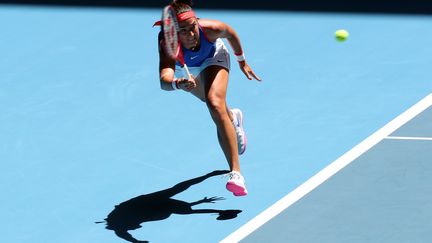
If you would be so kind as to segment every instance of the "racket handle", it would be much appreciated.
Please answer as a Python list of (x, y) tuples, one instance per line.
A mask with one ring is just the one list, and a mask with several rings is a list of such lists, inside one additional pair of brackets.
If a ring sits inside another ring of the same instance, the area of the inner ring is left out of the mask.
[(183, 68), (188, 79), (191, 79), (191, 75), (188, 68), (186, 64), (185, 65), (184, 63)]

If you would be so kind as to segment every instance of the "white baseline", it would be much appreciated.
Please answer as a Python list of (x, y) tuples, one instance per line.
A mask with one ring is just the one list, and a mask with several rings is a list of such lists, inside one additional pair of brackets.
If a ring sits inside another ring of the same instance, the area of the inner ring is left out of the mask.
[(384, 139), (402, 140), (419, 140), (432, 141), (432, 137), (409, 137), (393, 136), (389, 136)]

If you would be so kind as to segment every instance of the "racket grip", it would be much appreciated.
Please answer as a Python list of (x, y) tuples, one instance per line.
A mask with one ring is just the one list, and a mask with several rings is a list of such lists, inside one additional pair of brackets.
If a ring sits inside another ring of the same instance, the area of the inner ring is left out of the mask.
[(185, 65), (184, 63), (183, 68), (188, 79), (191, 79), (191, 75), (188, 68), (186, 64)]

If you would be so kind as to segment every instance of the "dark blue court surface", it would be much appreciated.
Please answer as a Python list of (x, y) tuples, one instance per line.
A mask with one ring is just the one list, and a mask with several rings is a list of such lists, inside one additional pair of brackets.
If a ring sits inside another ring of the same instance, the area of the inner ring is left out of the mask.
[[(214, 11), (197, 11), (198, 17), (222, 20), (233, 26), (240, 35), (248, 62), (262, 79), (262, 83), (246, 80), (233, 59), (228, 97), (229, 106), (242, 108), (249, 142), (247, 151), (240, 159), (250, 195), (238, 199), (225, 189), (226, 179), (216, 171), (228, 168), (216, 137), (216, 131), (205, 105), (187, 93), (160, 91), (158, 78), (157, 29), (150, 26), (160, 17), (161, 10), (134, 10), (0, 6), (0, 136), (1, 242), (21, 242), (48, 243), (127, 242), (128, 234), (141, 241), (160, 242), (220, 242), (337, 159), (431, 93), (432, 33), (430, 17), (395, 15), (371, 15)], [(427, 178), (431, 168), (427, 164), (430, 153), (429, 109), (389, 136), (336, 175), (257, 231), (243, 239), (253, 241), (259, 237), (272, 241), (266, 234), (270, 228), (284, 228), (301, 242), (310, 239), (362, 241), (371, 235), (373, 241), (401, 239), (411, 242), (426, 239), (430, 206), (414, 206), (431, 200)], [(350, 31), (350, 38), (342, 43), (334, 41), (333, 32), (341, 27)], [(313, 233), (303, 232), (305, 224), (313, 221)], [(386, 226), (371, 232), (365, 225), (371, 219), (369, 225)]]

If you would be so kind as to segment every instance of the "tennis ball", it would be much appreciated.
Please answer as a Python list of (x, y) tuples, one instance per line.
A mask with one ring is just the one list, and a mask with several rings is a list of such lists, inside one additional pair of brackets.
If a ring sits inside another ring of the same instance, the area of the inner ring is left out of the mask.
[(346, 40), (348, 38), (349, 34), (347, 30), (343, 29), (340, 29), (335, 32), (335, 36), (336, 40), (342, 42)]

